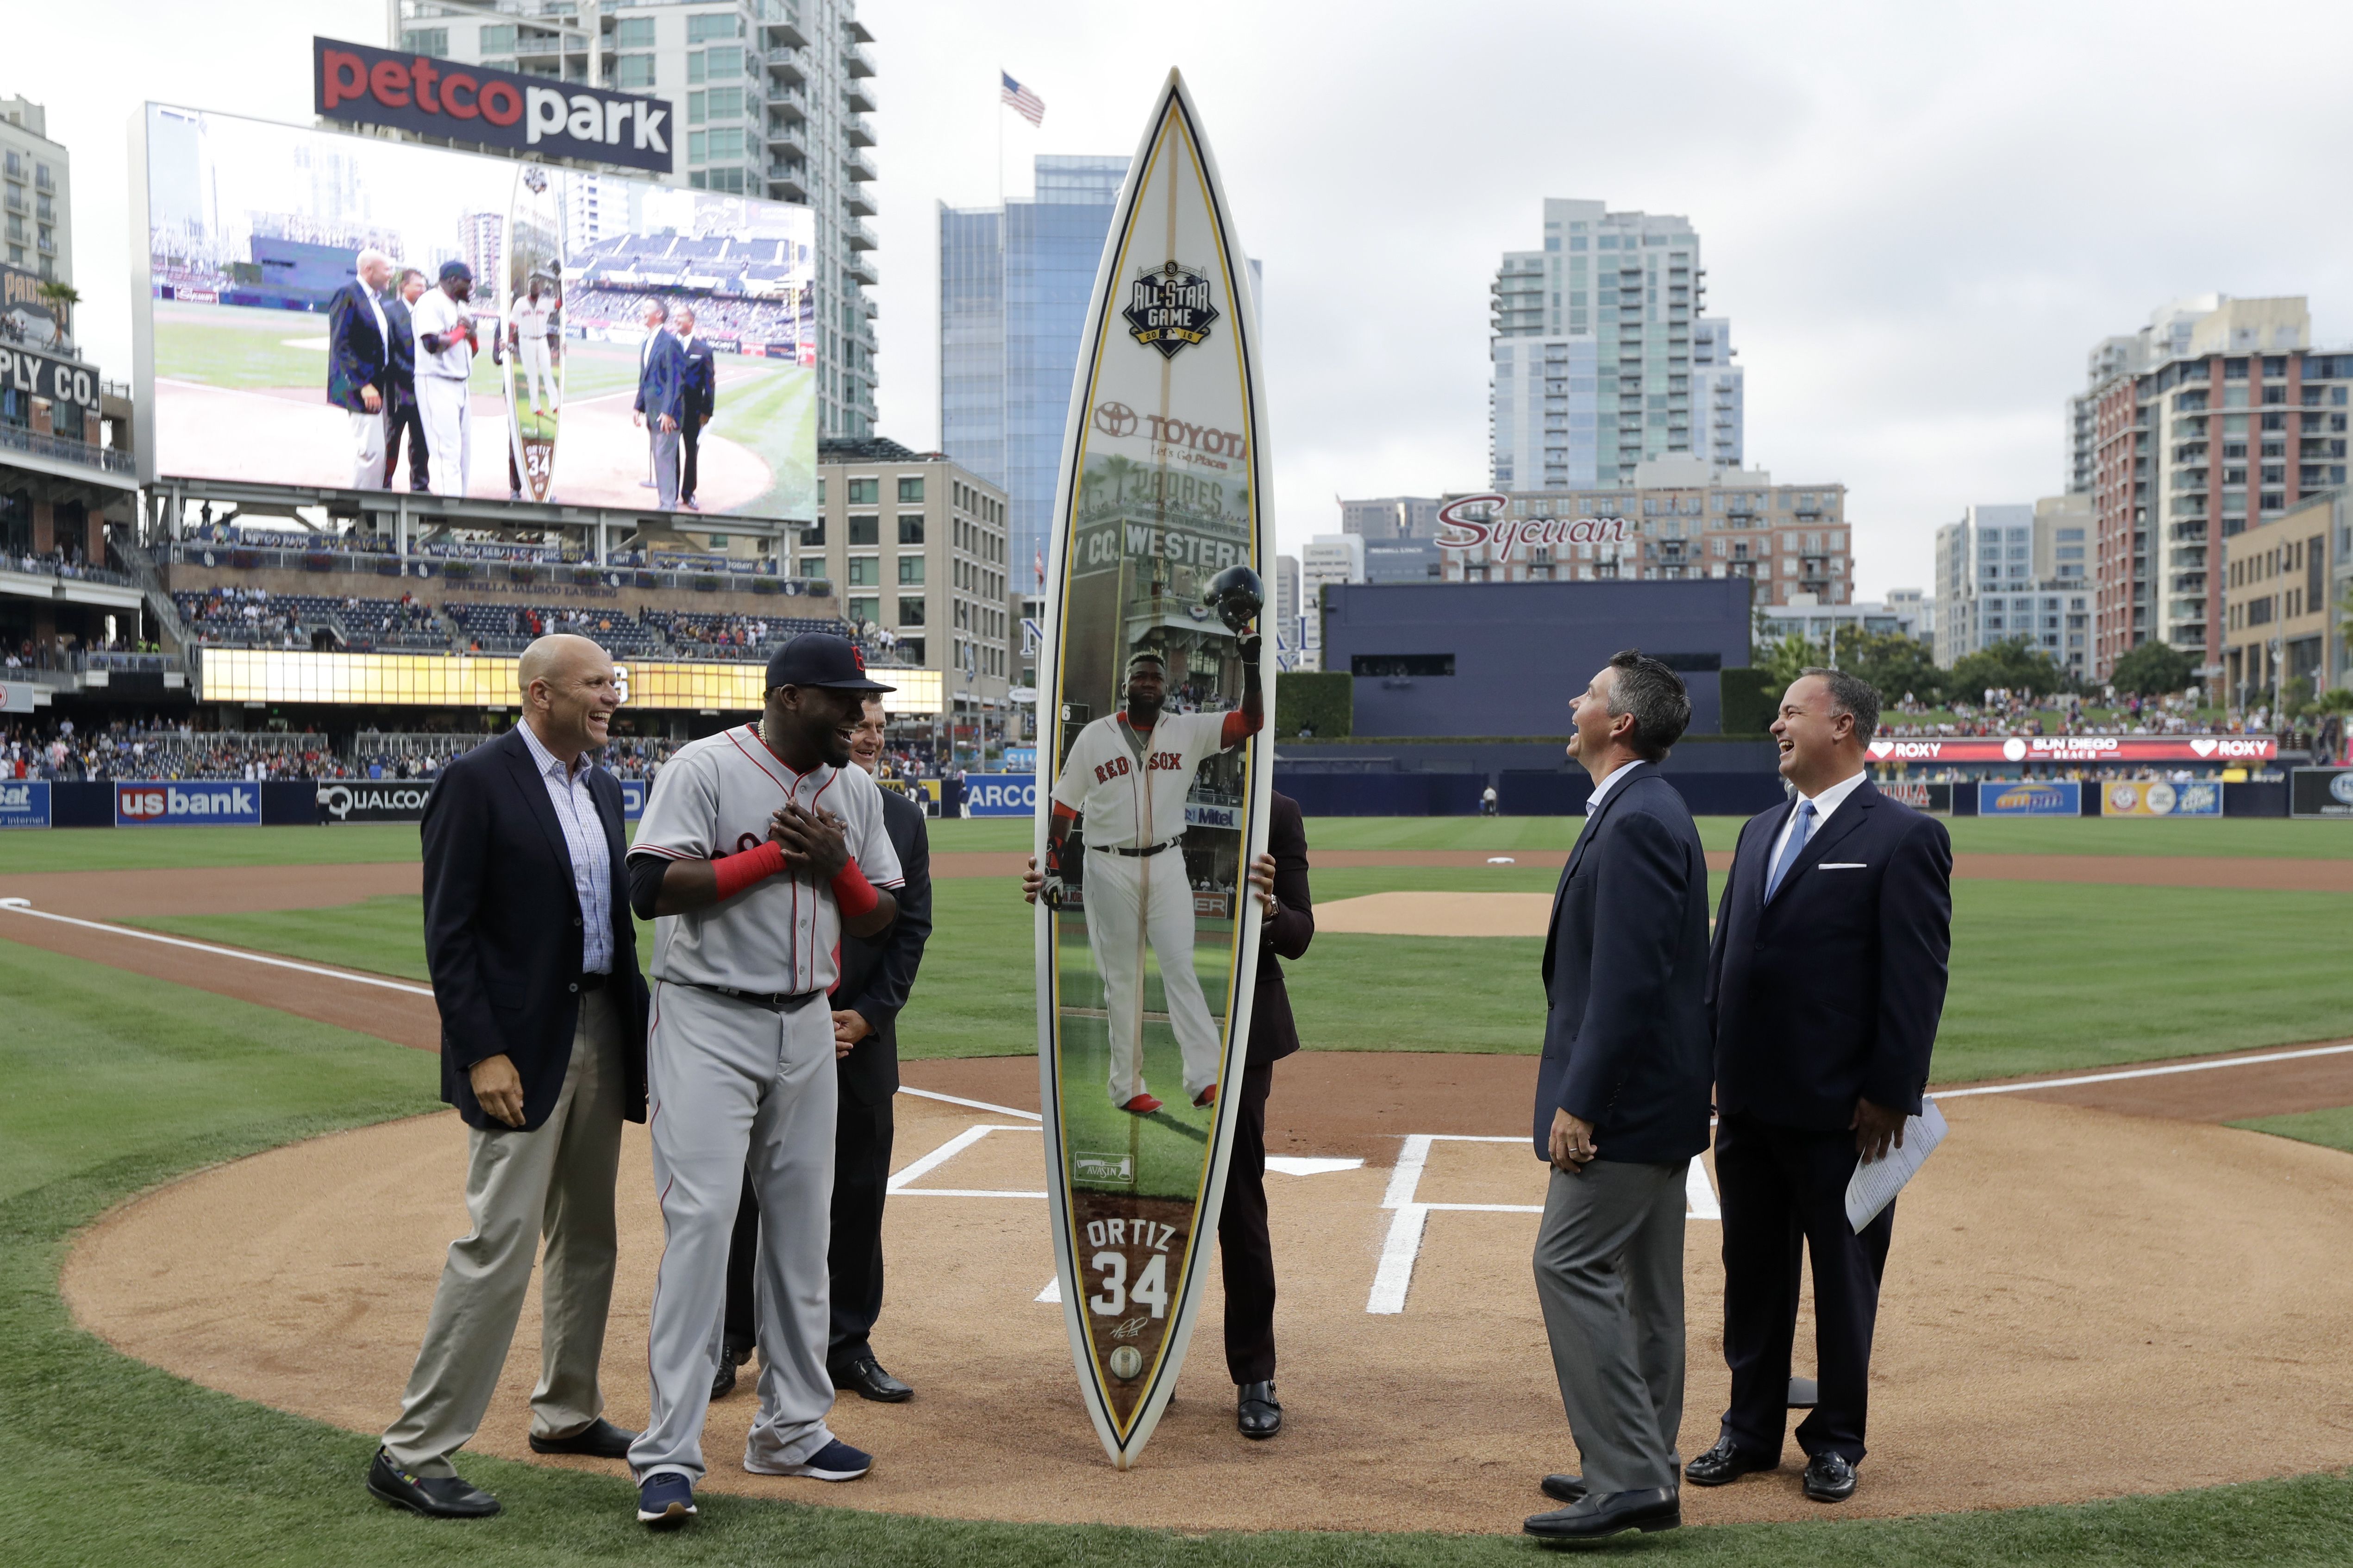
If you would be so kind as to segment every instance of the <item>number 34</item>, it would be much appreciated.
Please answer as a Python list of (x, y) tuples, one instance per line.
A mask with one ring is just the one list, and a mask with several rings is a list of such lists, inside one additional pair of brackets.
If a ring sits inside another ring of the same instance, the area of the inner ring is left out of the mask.
[(1153, 1254), (1132, 1286), (1127, 1283), (1128, 1259), (1123, 1252), (1099, 1251), (1091, 1257), (1089, 1268), (1103, 1271), (1102, 1293), (1089, 1298), (1088, 1306), (1096, 1315), (1115, 1316), (1126, 1310), (1129, 1300), (1148, 1308), (1153, 1318), (1163, 1318), (1166, 1310), (1166, 1255)]

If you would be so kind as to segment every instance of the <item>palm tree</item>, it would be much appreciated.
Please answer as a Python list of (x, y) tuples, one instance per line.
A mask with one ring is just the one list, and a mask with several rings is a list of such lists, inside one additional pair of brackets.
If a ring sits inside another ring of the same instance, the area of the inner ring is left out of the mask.
[(42, 281), (37, 290), (37, 297), (49, 307), (55, 320), (60, 346), (70, 338), (70, 311), (79, 302), (80, 295), (70, 284), (55, 279)]

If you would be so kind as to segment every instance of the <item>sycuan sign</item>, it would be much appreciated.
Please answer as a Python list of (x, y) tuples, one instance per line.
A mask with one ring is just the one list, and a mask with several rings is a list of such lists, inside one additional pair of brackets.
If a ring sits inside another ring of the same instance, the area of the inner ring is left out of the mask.
[(674, 167), (670, 102), (503, 70), (313, 37), (314, 110), (322, 117), (355, 123), (380, 125), (484, 145), (669, 174)]

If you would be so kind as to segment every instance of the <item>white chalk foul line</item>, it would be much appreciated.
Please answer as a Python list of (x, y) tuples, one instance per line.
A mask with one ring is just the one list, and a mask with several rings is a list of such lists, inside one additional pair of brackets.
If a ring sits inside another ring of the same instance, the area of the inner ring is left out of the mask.
[[(1395, 1211), (1378, 1263), (1366, 1310), (1369, 1315), (1402, 1314), (1425, 1232), (1428, 1214), (1438, 1212), (1542, 1214), (1542, 1205), (1432, 1203), (1418, 1200), (1418, 1189), (1435, 1142), (1513, 1143), (1524, 1142), (1520, 1137), (1431, 1134), (1408, 1135), (1380, 1206)], [(1694, 1156), (1686, 1173), (1687, 1218), (1721, 1221), (1721, 1207), (1701, 1158)]]
[(35, 909), (22, 898), (0, 898), (0, 910), (126, 937), (375, 987), (429, 997), (434, 994), (429, 987), (353, 972), (314, 965), (257, 952), (184, 939), (121, 925), (66, 916)]
[(1043, 1122), (1039, 1113), (914, 1088), (902, 1084), (897, 1092), (937, 1101), (1023, 1118), (1031, 1121)]
[(1940, 1100), (1962, 1097), (2012, 1093), (2082, 1086), (2352, 1053), (2353, 1041), (2333, 1045), (2191, 1063), (2159, 1066), (2076, 1077), (1933, 1091), (1933, 1097)]

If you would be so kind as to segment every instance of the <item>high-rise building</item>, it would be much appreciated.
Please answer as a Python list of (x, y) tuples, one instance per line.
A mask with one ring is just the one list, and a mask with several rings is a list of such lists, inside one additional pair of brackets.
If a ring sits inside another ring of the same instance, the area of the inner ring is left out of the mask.
[(1662, 580), (1738, 577), (1754, 581), (1753, 601), (1759, 606), (1807, 603), (1843, 605), (1852, 600), (1852, 543), (1841, 485), (1776, 484), (1767, 471), (1718, 469), (1697, 458), (1680, 457), (1639, 464), (1634, 485), (1600, 491), (1542, 490), (1513, 495), (1501, 520), (1573, 523), (1578, 520), (1624, 520), (1624, 538), (1536, 543), (1525, 539), (1442, 550), (1442, 580), (1480, 582)]
[(1361, 537), (1345, 533), (1315, 535), (1300, 552), (1300, 613), (1303, 621), (1299, 669), (1321, 670), (1323, 589), (1327, 584), (1365, 582), (1364, 563), (1365, 545)]
[(985, 208), (940, 207), (940, 430), (943, 449), (972, 471), (1004, 488), (1010, 499), (1010, 545), (1015, 577), (1023, 587), (1034, 585), (1051, 521), (1058, 469), (1092, 289), (1129, 160), (1124, 156), (1039, 156), (1034, 161), (1034, 197)]
[(1699, 240), (1683, 216), (1608, 211), (1603, 202), (1548, 198), (1544, 204), (1543, 248), (1505, 253), (1492, 289), (1491, 483), (1499, 490), (1567, 489), (1632, 483), (1637, 463), (1669, 457), (1699, 457), (1718, 467), (1738, 467), (1744, 451), (1742, 371), (1733, 364), (1729, 321), (1698, 316), (1705, 290)]
[(2242, 708), (2279, 702), (2300, 694), (2306, 700), (2331, 688), (2353, 683), (2353, 651), (2348, 650), (2348, 626), (2339, 608), (2353, 590), (2353, 499), (2341, 489), (2326, 493), (2227, 539), (2224, 545), (2223, 689), (2228, 701)]
[(1363, 500), (1340, 500), (1343, 532), (1362, 537), (1369, 544), (1400, 540), (1434, 539), (1439, 529), (1437, 513), (1442, 503), (1438, 498), (1410, 497), (1386, 497)]
[(2090, 674), (2104, 678), (2122, 653), (2154, 637), (2194, 658), (2202, 678), (2218, 686), (2222, 676), (2222, 542), (2294, 508), (2308, 495), (2346, 483), (2348, 384), (2353, 384), (2353, 353), (2312, 351), (2308, 311), (2303, 298), (2245, 299), (2209, 296), (2164, 308), (2127, 350), (2116, 339), (2109, 374), (2084, 395), (2093, 405), (2092, 499), (2094, 510), (2095, 636)]
[(1280, 668), (1298, 668), (1297, 657), (1301, 643), (1300, 606), (1301, 568), (1297, 557), (1279, 554), (1275, 563), (1276, 569), (1272, 607)]
[[(873, 432), (875, 380), (874, 233), (862, 220), (873, 215), (873, 79), (872, 35), (857, 17), (855, 0), (644, 0), (596, 11), (596, 69), (576, 7), (561, 0), (487, 0), (466, 13), (425, 0), (394, 0), (394, 48), (659, 97), (675, 106), (673, 186), (740, 194), (806, 205), (814, 210), (819, 435), (855, 437)], [(575, 235), (592, 241), (626, 222), (626, 215), (601, 209), (614, 191), (582, 192), (570, 215)]]
[(2021, 637), (2079, 680), (2093, 676), (2092, 585), (2089, 565), (2093, 516), (2091, 497), (2073, 493), (2026, 504), (1969, 506), (1959, 521), (1940, 526), (1936, 536), (1936, 597), (1933, 640), (1936, 663), (1947, 668), (1966, 655)]
[(47, 138), (45, 107), (19, 96), (0, 100), (0, 203), (5, 203), (5, 263), (31, 272), (42, 279), (72, 283), (69, 158), (64, 146)]

